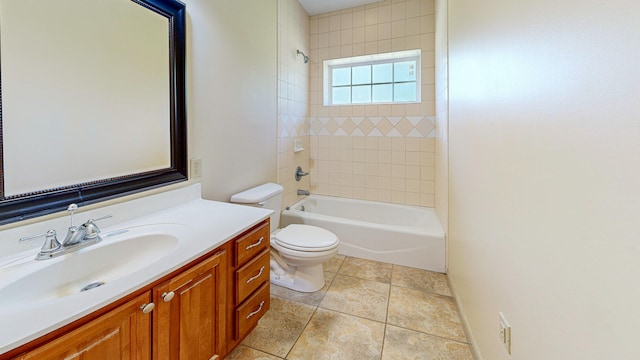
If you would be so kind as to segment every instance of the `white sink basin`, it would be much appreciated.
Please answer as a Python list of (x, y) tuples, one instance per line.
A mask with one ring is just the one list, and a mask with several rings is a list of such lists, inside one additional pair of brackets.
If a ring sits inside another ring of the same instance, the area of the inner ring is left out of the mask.
[(170, 254), (179, 244), (182, 232), (189, 227), (170, 224), (137, 227), (117, 232), (102, 234), (103, 241), (99, 243), (54, 259), (35, 261), (34, 265), (21, 270), (19, 276), (11, 277), (11, 281), (0, 285), (0, 307), (14, 307), (29, 306), (48, 301), (66, 298), (70, 296), (82, 296), (83, 290), (89, 292), (98, 287), (105, 286), (152, 264)]

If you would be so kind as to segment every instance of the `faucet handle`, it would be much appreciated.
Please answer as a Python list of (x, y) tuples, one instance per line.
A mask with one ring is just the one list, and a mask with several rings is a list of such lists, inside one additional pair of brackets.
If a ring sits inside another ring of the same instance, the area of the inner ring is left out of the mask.
[(38, 238), (43, 237), (47, 237), (41, 249), (40, 253), (49, 253), (54, 251), (60, 248), (61, 246), (57, 239), (57, 234), (55, 230), (51, 229), (47, 233), (29, 236), (20, 238), (19, 241), (20, 243), (29, 241)]
[(303, 176), (305, 176), (309, 175), (309, 173), (302, 170), (301, 166), (297, 166), (295, 174), (295, 179), (296, 181), (300, 181)]
[(70, 213), (70, 223), (71, 221), (70, 227), (73, 227), (73, 217), (75, 213), (78, 209), (78, 205), (74, 203), (73, 203), (68, 206), (67, 211), (68, 212)]
[(100, 232), (100, 231), (99, 227), (94, 223), (97, 221), (104, 220), (112, 217), (114, 216), (110, 214), (96, 219), (90, 219), (83, 224), (83, 226), (86, 230), (85, 239), (92, 239), (97, 237)]

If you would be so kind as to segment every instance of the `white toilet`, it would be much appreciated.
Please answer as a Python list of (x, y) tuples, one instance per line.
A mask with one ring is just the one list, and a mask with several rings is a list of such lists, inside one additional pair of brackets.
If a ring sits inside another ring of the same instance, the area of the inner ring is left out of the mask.
[(325, 284), (322, 263), (330, 259), (337, 254), (339, 241), (336, 235), (329, 231), (319, 227), (309, 225), (295, 224), (289, 225), (283, 229), (277, 229), (279, 224), (282, 200), (283, 187), (273, 183), (267, 183), (231, 196), (231, 202), (264, 207), (274, 211), (270, 218), (271, 224), (271, 257), (270, 262), (271, 266), (270, 277), (272, 283), (294, 290), (302, 292), (313, 292), (321, 289)]

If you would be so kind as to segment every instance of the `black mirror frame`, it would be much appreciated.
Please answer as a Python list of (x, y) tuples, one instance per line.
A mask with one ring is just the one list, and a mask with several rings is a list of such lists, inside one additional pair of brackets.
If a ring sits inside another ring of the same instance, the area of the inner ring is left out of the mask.
[[(170, 62), (170, 92), (171, 105), (170, 118), (171, 164), (169, 168), (96, 181), (8, 197), (0, 197), (0, 225), (16, 222), (65, 210), (69, 204), (75, 203), (81, 206), (99, 202), (187, 180), (187, 133), (186, 110), (186, 40), (185, 5), (178, 0), (131, 0), (136, 3), (167, 18)], [(2, 157), (2, 120), (1, 87), (0, 90), (0, 157)], [(0, 184), (4, 194), (4, 185), (3, 176), (0, 176)], [(1, 168), (0, 175), (4, 172)]]

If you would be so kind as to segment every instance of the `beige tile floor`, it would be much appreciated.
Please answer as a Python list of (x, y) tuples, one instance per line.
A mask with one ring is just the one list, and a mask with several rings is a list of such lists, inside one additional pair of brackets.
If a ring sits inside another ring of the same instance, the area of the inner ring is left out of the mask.
[(407, 359), (472, 360), (473, 358), (462, 327), (456, 305), (449, 288), (445, 275), (401, 266), (339, 255), (324, 265), (326, 286), (320, 291), (308, 294), (297, 292), (271, 284), (271, 308), (248, 337), (226, 358), (230, 360), (249, 359), (299, 359), (303, 360), (322, 359), (350, 360), (369, 359)]

